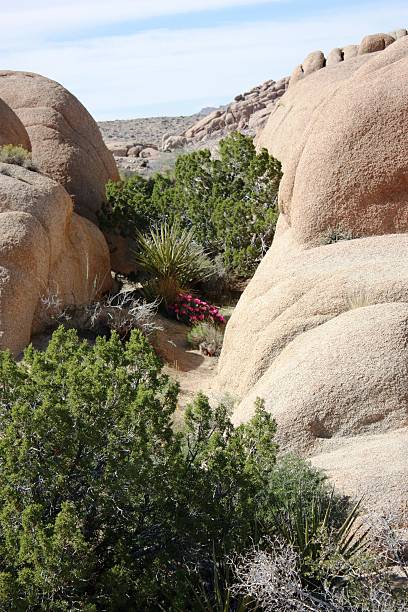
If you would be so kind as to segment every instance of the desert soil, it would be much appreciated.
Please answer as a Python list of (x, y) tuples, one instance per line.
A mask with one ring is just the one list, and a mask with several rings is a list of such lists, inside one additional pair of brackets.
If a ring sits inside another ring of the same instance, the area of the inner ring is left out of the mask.
[(157, 322), (161, 329), (156, 331), (152, 343), (164, 363), (164, 372), (179, 383), (180, 389), (177, 412), (175, 416), (175, 421), (179, 421), (187, 404), (192, 401), (200, 390), (210, 398), (215, 398), (217, 394), (213, 386), (214, 380), (216, 375), (218, 358), (204, 356), (197, 350), (191, 349), (186, 342), (186, 335), (188, 331), (188, 327), (179, 322), (167, 319), (158, 315)]
[[(174, 152), (164, 152), (160, 150), (163, 138), (167, 134), (175, 135), (180, 134), (193, 125), (202, 117), (213, 111), (213, 108), (204, 108), (199, 113), (189, 116), (140, 118), (136, 119), (107, 121), (97, 122), (103, 138), (108, 147), (114, 143), (116, 145), (132, 143), (135, 145), (140, 144), (147, 146), (152, 145), (159, 149), (157, 158), (148, 160), (135, 157), (114, 157), (119, 169), (125, 175), (137, 172), (146, 177), (158, 172), (164, 173), (173, 169), (177, 158), (180, 154), (192, 149), (180, 149)], [(204, 146), (211, 149), (218, 144), (218, 140), (215, 142), (207, 141)]]
[(133, 141), (144, 145), (152, 144), (159, 147), (161, 146), (163, 137), (166, 133), (173, 134), (179, 134), (195, 123), (201, 117), (200, 113), (189, 116), (139, 118), (137, 119), (105, 121), (97, 123), (98, 124), (105, 142), (108, 143), (111, 141), (118, 142), (126, 142)]

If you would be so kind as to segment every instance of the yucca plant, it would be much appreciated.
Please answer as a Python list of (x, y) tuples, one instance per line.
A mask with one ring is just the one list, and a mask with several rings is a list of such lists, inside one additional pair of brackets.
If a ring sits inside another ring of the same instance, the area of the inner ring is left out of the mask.
[[(189, 580), (189, 588), (191, 595), (191, 609), (197, 612), (256, 612), (259, 608), (250, 596), (234, 593), (232, 587), (235, 582), (235, 578), (231, 561), (225, 555), (218, 559), (215, 552), (215, 546), (213, 546), (213, 553), (209, 564), (211, 569), (205, 577), (200, 574)], [(183, 612), (185, 610), (177, 609), (177, 612)]]
[(154, 297), (162, 299), (166, 308), (175, 301), (178, 294), (194, 286), (199, 282), (208, 278), (213, 274), (214, 266), (202, 247), (195, 240), (193, 230), (182, 229), (177, 225), (170, 226), (166, 223), (158, 227), (151, 229), (149, 233), (145, 235), (137, 231), (138, 250), (135, 254), (135, 260), (139, 270), (147, 276), (147, 281), (144, 285), (144, 289), (149, 298)]
[[(317, 496), (312, 502), (311, 507), (303, 503), (301, 494), (294, 504), (275, 514), (275, 524), (278, 533), (294, 550), (299, 555), (300, 573), (308, 584), (317, 586), (321, 579), (333, 583), (342, 579), (342, 572), (346, 576), (350, 561), (357, 555), (364, 552), (368, 548), (367, 535), (369, 530), (360, 528), (357, 523), (361, 501), (354, 505), (346, 517), (336, 526), (336, 515), (337, 510), (334, 501), (334, 492), (328, 498)], [(336, 570), (331, 574), (332, 566)]]

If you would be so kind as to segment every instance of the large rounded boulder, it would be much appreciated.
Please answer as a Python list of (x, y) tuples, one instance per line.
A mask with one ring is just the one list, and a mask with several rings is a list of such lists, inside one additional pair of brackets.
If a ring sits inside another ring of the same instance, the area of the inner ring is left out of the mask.
[(15, 165), (0, 163), (0, 349), (9, 349), (16, 355), (29, 343), (32, 333), (39, 329), (43, 305), (43, 298), (51, 295), (58, 299), (62, 307), (69, 304), (81, 305), (89, 302), (110, 288), (111, 281), (109, 251), (105, 239), (96, 225), (74, 213), (71, 198), (63, 187), (48, 177)]
[[(283, 176), (279, 193), (280, 215), (274, 242), (245, 291), (227, 327), (219, 365), (218, 388), (236, 397), (235, 424), (249, 420), (258, 397), (277, 421), (280, 447), (310, 456), (318, 467), (324, 467), (345, 492), (357, 495), (368, 490), (372, 499), (388, 499), (400, 503), (407, 491), (408, 457), (404, 455), (393, 469), (392, 439), (399, 448), (408, 438), (408, 144), (405, 134), (408, 128), (408, 37), (403, 36), (382, 49), (331, 62), (294, 80), (273, 111), (257, 142), (282, 162)], [(387, 477), (380, 482), (371, 460), (357, 449), (375, 449), (375, 456), (382, 458)]]
[(354, 237), (367, 236), (406, 231), (408, 226), (407, 192), (408, 188), (408, 142), (406, 138), (408, 85), (408, 37), (402, 37), (383, 51), (358, 56), (347, 61), (324, 68), (293, 84), (277, 106), (260, 136), (258, 144), (265, 147), (282, 162), (284, 175), (279, 196), (279, 205), (300, 243), (316, 245), (332, 230), (345, 230)]
[(109, 179), (119, 180), (118, 171), (112, 155), (105, 146), (97, 124), (78, 99), (58, 83), (37, 74), (23, 72), (1, 71), (0, 76), (0, 97), (15, 111), (28, 133), (32, 148), (33, 158), (40, 171), (64, 186), (74, 202), (75, 212), (97, 223), (98, 213), (105, 199), (105, 184)]

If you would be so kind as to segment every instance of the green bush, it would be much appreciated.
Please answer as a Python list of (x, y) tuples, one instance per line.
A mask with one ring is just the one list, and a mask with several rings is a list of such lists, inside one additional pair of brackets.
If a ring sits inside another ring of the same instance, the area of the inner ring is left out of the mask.
[(1, 353), (0, 488), (0, 608), (12, 610), (40, 609), (49, 610), (157, 610), (166, 598), (183, 601), (187, 587), (186, 572), (205, 562), (219, 542), (228, 552), (249, 542), (257, 492), (262, 489), (265, 475), (275, 461), (274, 424), (261, 410), (249, 425), (233, 430), (224, 405), (212, 410), (201, 395), (187, 411), (183, 433), (173, 433), (171, 417), (176, 407), (177, 389), (160, 371), (160, 363), (140, 332), (134, 332), (124, 348), (115, 334), (110, 340), (98, 339), (94, 347), (79, 341), (74, 331), (58, 329), (44, 354), (28, 348), (22, 365), (17, 365), (8, 353)]
[(138, 249), (135, 255), (135, 261), (139, 270), (147, 276), (147, 283), (144, 283), (144, 290), (147, 296), (154, 299), (158, 298), (163, 300), (165, 307), (167, 307), (175, 302), (177, 295), (209, 277), (213, 274), (214, 266), (200, 245), (195, 242), (193, 230), (180, 229), (178, 224), (169, 225), (165, 223), (159, 227), (153, 228), (145, 235), (137, 231)]
[(197, 349), (200, 348), (207, 354), (212, 356), (216, 356), (220, 354), (223, 342), (224, 330), (219, 326), (207, 322), (203, 322), (195, 325), (191, 328), (187, 334), (187, 341), (192, 347)]
[(340, 241), (347, 240), (353, 240), (359, 237), (355, 235), (349, 230), (338, 227), (336, 228), (329, 228), (326, 233), (322, 235), (321, 240), (321, 245), (327, 245), (336, 243)]
[(153, 225), (178, 223), (183, 228), (192, 229), (195, 238), (213, 258), (220, 254), (230, 274), (247, 278), (251, 276), (271, 243), (277, 219), (276, 199), (281, 177), (281, 165), (264, 149), (257, 155), (252, 139), (237, 132), (220, 141), (219, 159), (213, 159), (209, 150), (201, 150), (180, 156), (177, 160), (173, 177), (160, 175), (147, 179), (137, 176), (118, 183), (107, 183), (108, 206), (103, 210), (102, 225), (131, 237), (137, 229), (143, 231)]
[(0, 162), (3, 163), (18, 165), (24, 167), (29, 170), (37, 171), (37, 166), (33, 163), (31, 153), (23, 147), (18, 145), (7, 144), (0, 147)]
[[(224, 403), (213, 408), (202, 394), (186, 410), (183, 431), (174, 432), (171, 419), (177, 404), (177, 386), (161, 373), (160, 362), (139, 330), (134, 332), (125, 346), (114, 333), (109, 340), (98, 338), (94, 346), (79, 341), (75, 331), (58, 328), (44, 353), (29, 347), (18, 365), (8, 353), (0, 353), (0, 608), (5, 610), (94, 611), (191, 610), (194, 595), (204, 590), (211, 603), (228, 577), (223, 570), (231, 557), (240, 554), (276, 528), (270, 515), (275, 503), (269, 485), (276, 463), (275, 424), (260, 403), (251, 421), (234, 429), (229, 419), (229, 406)], [(306, 467), (302, 472), (303, 481), (310, 477)]]

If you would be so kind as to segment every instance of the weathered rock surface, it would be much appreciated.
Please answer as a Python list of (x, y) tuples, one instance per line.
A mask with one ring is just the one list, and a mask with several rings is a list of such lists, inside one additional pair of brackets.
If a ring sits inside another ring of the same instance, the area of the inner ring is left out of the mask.
[(365, 433), (377, 433), (408, 426), (408, 373), (406, 344), (408, 333), (408, 303), (381, 303), (370, 306), (355, 307), (297, 335), (277, 356), (258, 382), (241, 403), (234, 417), (236, 423), (246, 419), (253, 408), (256, 397), (265, 398), (265, 407), (274, 415), (279, 425), (279, 441), (287, 448), (308, 453), (318, 451), (322, 440)]
[[(404, 135), (408, 127), (406, 108), (408, 65), (408, 36), (402, 36), (383, 50), (333, 62), (294, 81), (274, 109), (257, 141), (281, 161), (284, 175), (279, 192), (280, 217), (274, 242), (242, 297), (227, 327), (219, 368), (218, 387), (235, 395), (240, 401), (233, 418), (237, 424), (250, 418), (256, 397), (261, 397), (277, 421), (281, 447), (316, 458), (315, 464), (325, 468), (346, 492), (360, 496), (362, 483), (373, 499), (388, 498), (397, 502), (407, 496), (408, 457), (405, 452), (393, 467), (395, 452), (389, 448), (402, 448), (408, 425), (408, 150)], [(373, 457), (381, 457), (384, 479), (376, 475)], [(330, 243), (335, 234), (353, 239)]]
[(43, 306), (41, 296), (54, 295), (60, 299), (62, 305), (75, 303), (83, 304), (110, 288), (111, 282), (109, 253), (105, 239), (96, 225), (74, 213), (72, 201), (63, 187), (44, 175), (13, 165), (0, 163), (0, 349), (8, 348), (16, 355), (29, 343), (32, 332), (40, 331)]
[(408, 231), (407, 191), (408, 187), (407, 163), (408, 155), (408, 142), (406, 138), (406, 101), (408, 94), (408, 36), (395, 42), (384, 51), (374, 54), (365, 54), (318, 71), (292, 85), (285, 96), (282, 105), (278, 105), (258, 141), (259, 146), (266, 146), (283, 164), (284, 173), (279, 196), (280, 207), (300, 243), (315, 244), (332, 228), (344, 228), (356, 236), (366, 236)]
[(329, 66), (336, 64), (342, 61), (343, 61), (343, 50), (340, 48), (333, 48), (328, 55), (326, 62), (326, 65)]
[(31, 143), (27, 132), (24, 126), (18, 117), (8, 105), (4, 101), (0, 99), (0, 146), (6, 145), (8, 144), (19, 145), (25, 148), (26, 150), (31, 151)]
[(94, 222), (105, 198), (105, 184), (110, 179), (118, 180), (119, 176), (112, 154), (106, 148), (97, 125), (89, 113), (75, 97), (59, 84), (40, 75), (24, 72), (0, 71), (0, 96), (16, 113), (27, 130), (32, 145), (33, 159), (41, 171), (65, 187), (68, 192), (73, 198), (76, 212)]
[(397, 514), (406, 515), (406, 506), (408, 487), (408, 474), (406, 452), (408, 445), (408, 427), (381, 434), (356, 436), (348, 438), (343, 438), (339, 446), (330, 441), (326, 441), (323, 452), (312, 457), (311, 461), (314, 466), (325, 471), (335, 485), (337, 489), (347, 494), (351, 491), (356, 491), (365, 504), (375, 508), (379, 513), (383, 510)]
[(293, 231), (285, 225), (285, 217), (281, 215), (273, 245), (263, 260), (240, 300), (228, 325), (221, 357), (219, 378), (221, 384), (226, 386), (238, 397), (245, 397), (287, 345), (300, 334), (324, 323), (359, 304), (372, 304), (397, 301), (408, 302), (408, 263), (404, 258), (408, 253), (408, 238), (405, 234), (344, 241), (309, 249), (301, 248), (293, 236)]
[(342, 48), (335, 48), (328, 53), (327, 60), (321, 51), (315, 51), (309, 54), (302, 63), (295, 68), (290, 79), (290, 84), (292, 85), (299, 80), (326, 66), (331, 66), (340, 62), (349, 60), (359, 55), (377, 52), (383, 50), (398, 39), (407, 35), (407, 29), (401, 29), (387, 34), (382, 33), (369, 35), (363, 38), (359, 45), (348, 45)]
[(394, 37), (388, 34), (375, 34), (364, 37), (359, 46), (358, 54), (371, 53), (383, 50), (395, 41)]
[(236, 97), (234, 102), (223, 108), (214, 111), (201, 119), (182, 133), (164, 138), (162, 147), (164, 151), (192, 145), (199, 142), (205, 142), (209, 139), (221, 138), (233, 131), (238, 130), (244, 133), (254, 134), (264, 126), (276, 102), (285, 92), (290, 79), (286, 77), (277, 81), (270, 80)]

